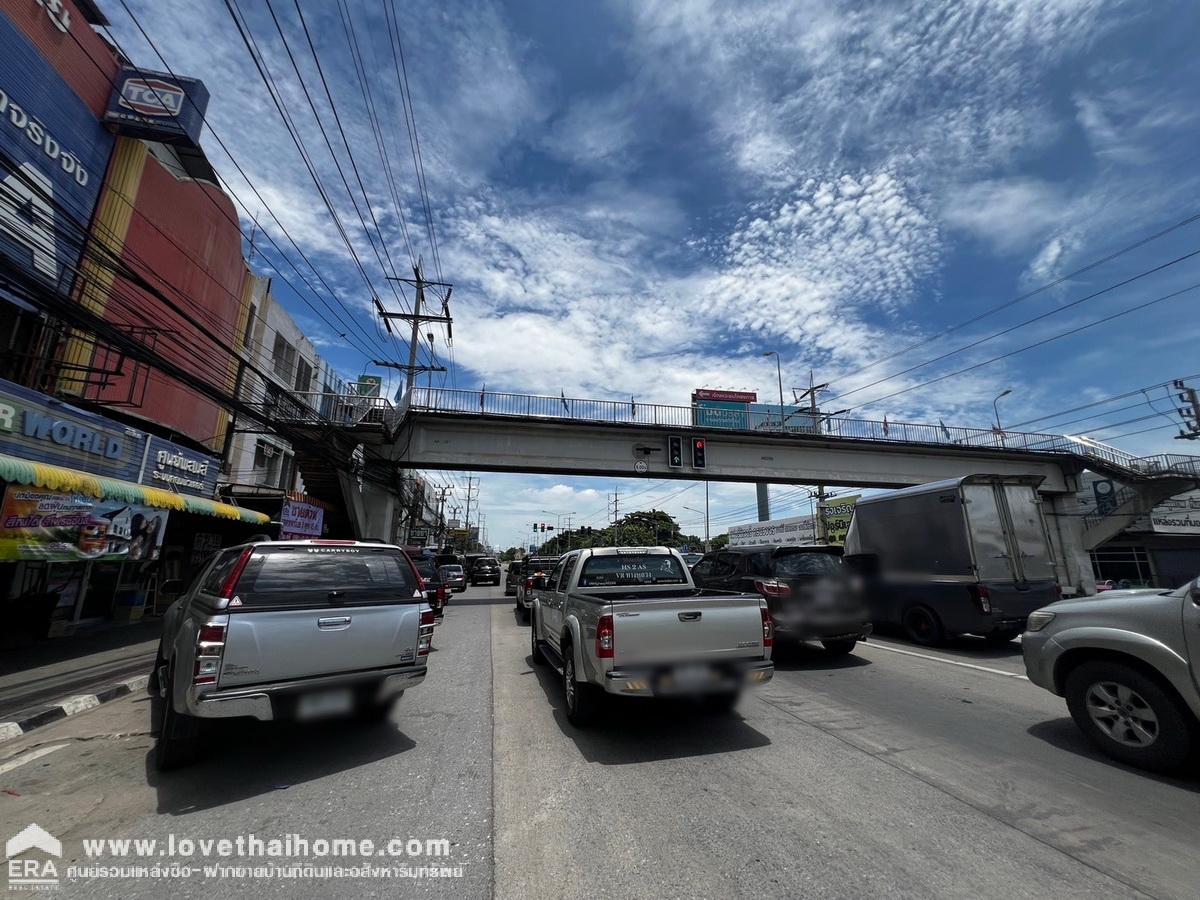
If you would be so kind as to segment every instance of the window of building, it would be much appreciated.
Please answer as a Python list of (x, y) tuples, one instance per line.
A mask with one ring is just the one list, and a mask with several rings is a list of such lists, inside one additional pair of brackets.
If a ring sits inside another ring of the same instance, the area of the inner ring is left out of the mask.
[(313, 368), (305, 359), (301, 358), (297, 361), (295, 389), (300, 392), (308, 392), (311, 388), (313, 372)]
[(275, 374), (289, 384), (293, 382), (293, 376), (296, 370), (297, 352), (296, 347), (291, 344), (280, 334), (276, 332), (273, 348), (273, 366)]

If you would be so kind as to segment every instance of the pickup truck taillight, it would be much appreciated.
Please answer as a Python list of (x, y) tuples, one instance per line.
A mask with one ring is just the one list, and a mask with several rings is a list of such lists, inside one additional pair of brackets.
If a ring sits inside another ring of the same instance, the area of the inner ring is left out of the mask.
[(596, 646), (595, 650), (597, 658), (613, 658), (615, 650), (615, 641), (613, 617), (611, 614), (605, 614), (598, 619), (596, 630)]
[(225, 624), (202, 624), (197, 633), (196, 653), (193, 678), (193, 685), (215, 684), (219, 674), (225, 644), (226, 630)]
[(790, 586), (775, 579), (757, 579), (753, 581), (755, 590), (765, 597), (770, 597), (783, 598), (790, 597), (792, 593)]
[(972, 585), (968, 587), (971, 594), (983, 614), (991, 614), (990, 594), (989, 590), (986, 586), (978, 585)]
[(531, 577), (524, 580), (524, 587), (525, 591), (531, 591), (533, 586), (533, 580)]
[(773, 647), (774, 623), (769, 611), (764, 607), (760, 607), (763, 635), (763, 644), (764, 648)]
[(430, 653), (435, 622), (435, 615), (434, 610), (430, 609), (421, 611), (420, 616), (417, 656), (426, 656)]

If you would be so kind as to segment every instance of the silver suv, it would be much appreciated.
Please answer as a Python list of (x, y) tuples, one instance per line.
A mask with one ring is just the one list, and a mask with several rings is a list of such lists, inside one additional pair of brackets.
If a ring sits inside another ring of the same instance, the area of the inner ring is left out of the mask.
[(1200, 578), (1172, 591), (1145, 590), (1113, 592), (1056, 602), (1031, 614), (1022, 641), (1026, 671), (1031, 682), (1065, 698), (1075, 723), (1099, 749), (1121, 762), (1156, 771), (1175, 771), (1191, 763), (1200, 749)]

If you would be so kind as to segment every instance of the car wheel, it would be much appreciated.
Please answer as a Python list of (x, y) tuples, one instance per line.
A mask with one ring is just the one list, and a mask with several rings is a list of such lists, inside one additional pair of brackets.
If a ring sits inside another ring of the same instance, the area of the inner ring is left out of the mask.
[(541, 644), (537, 637), (537, 632), (536, 625), (532, 612), (529, 613), (530, 623), (531, 647), (530, 654), (532, 662), (535, 666), (544, 666), (547, 661), (542, 649)]
[(596, 687), (590, 684), (577, 682), (575, 675), (575, 667), (573, 649), (569, 642), (563, 642), (563, 679), (566, 702), (566, 714), (569, 722), (577, 728), (584, 728), (593, 721), (598, 711), (599, 701)]
[(530, 624), (530, 612), (523, 605), (518, 602), (515, 606), (517, 621), (521, 624)]
[(193, 762), (198, 755), (200, 742), (200, 721), (194, 717), (178, 713), (174, 710), (170, 687), (173, 682), (173, 670), (168, 679), (168, 695), (162, 698), (162, 710), (155, 750), (155, 765), (161, 772), (185, 766)]
[(857, 643), (857, 639), (843, 639), (841, 640), (829, 640), (821, 641), (822, 646), (828, 654), (835, 656), (842, 656), (850, 654), (855, 648)]
[(920, 645), (927, 646), (936, 646), (944, 640), (944, 631), (939, 618), (933, 611), (923, 606), (912, 606), (905, 610), (902, 619), (903, 630), (908, 639)]
[(1100, 660), (1081, 664), (1069, 674), (1065, 686), (1065, 695), (1072, 718), (1093, 744), (1106, 754), (1122, 762), (1152, 771), (1171, 772), (1182, 768), (1198, 749), (1197, 726), (1170, 690), (1155, 678), (1122, 663)]

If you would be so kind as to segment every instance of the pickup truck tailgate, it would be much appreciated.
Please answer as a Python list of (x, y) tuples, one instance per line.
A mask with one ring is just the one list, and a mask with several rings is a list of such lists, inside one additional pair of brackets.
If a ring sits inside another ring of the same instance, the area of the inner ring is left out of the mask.
[(412, 664), (416, 662), (424, 597), (416, 571), (397, 547), (326, 542), (312, 545), (265, 545), (255, 549), (236, 581), (229, 604), (229, 625), (218, 683), (223, 688)]
[(400, 665), (415, 662), (419, 632), (420, 606), (414, 603), (370, 606), (295, 610), (265, 610), (231, 615), (219, 684), (226, 687), (287, 680), (296, 678)]
[(749, 601), (751, 596), (726, 596), (614, 601), (612, 605), (614, 629), (614, 666), (628, 666), (662, 664), (686, 661), (707, 662), (762, 656), (763, 629), (759, 603)]

